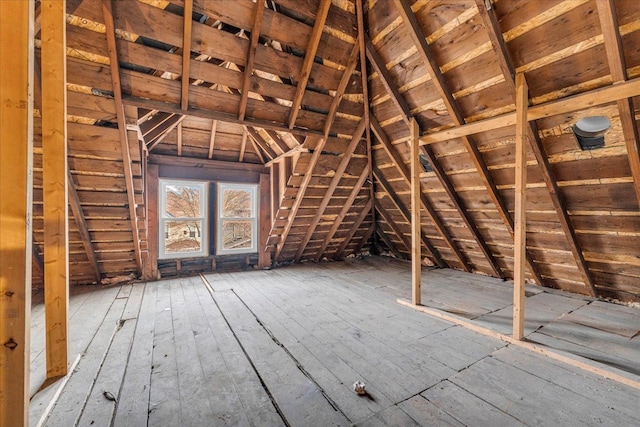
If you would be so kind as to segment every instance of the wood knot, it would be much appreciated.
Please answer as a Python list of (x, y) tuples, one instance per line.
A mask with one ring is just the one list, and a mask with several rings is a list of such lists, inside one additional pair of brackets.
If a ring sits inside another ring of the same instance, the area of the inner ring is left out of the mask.
[(5, 291), (5, 295), (9, 297), (12, 297), (15, 293), (11, 291), (7, 291), (6, 293)]
[(19, 345), (12, 339), (14, 338), (10, 338), (5, 344), (4, 342), (4, 346), (12, 350), (13, 350)]

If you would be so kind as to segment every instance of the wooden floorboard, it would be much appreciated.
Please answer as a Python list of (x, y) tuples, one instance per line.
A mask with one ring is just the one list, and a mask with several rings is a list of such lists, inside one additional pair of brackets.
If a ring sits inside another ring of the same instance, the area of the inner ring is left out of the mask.
[[(372, 257), (337, 263), (310, 263), (271, 270), (216, 274), (102, 288), (79, 289), (72, 294), (70, 304), (72, 356), (81, 355), (78, 364), (53, 402), (58, 383), (33, 396), (30, 422), (35, 426), (48, 405), (51, 409), (45, 426), (199, 426), (203, 425), (298, 426), (354, 425), (362, 426), (497, 425), (640, 425), (640, 390), (610, 380), (397, 304), (396, 298), (410, 296), (410, 265), (400, 260)], [(640, 357), (639, 310), (544, 289), (526, 287), (527, 339), (590, 358), (633, 377)], [(457, 271), (424, 269), (423, 276), (423, 304), (452, 313), (495, 331), (510, 333), (511, 308), (511, 283)], [(42, 336), (44, 325), (41, 303), (35, 296), (33, 336)], [(43, 349), (32, 348), (33, 369), (41, 369)], [(351, 390), (356, 380), (365, 382), (367, 393), (362, 397)]]

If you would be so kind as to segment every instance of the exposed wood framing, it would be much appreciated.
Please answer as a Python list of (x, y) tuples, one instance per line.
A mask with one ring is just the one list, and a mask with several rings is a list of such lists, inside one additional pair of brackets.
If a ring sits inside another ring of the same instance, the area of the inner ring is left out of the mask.
[(46, 333), (46, 377), (50, 382), (67, 374), (68, 366), (68, 303), (69, 299), (68, 202), (66, 79), (66, 1), (47, 0), (41, 3), (42, 27), (41, 62), (42, 78), (42, 149), (44, 240), (44, 253), (45, 273), (44, 277)]
[(210, 138), (208, 152), (208, 159), (212, 159), (213, 158), (215, 142), (217, 127), (218, 121), (213, 119), (212, 123), (212, 127), (211, 129)]
[[(436, 227), (437, 231), (443, 238), (448, 247), (450, 248), (464, 269), (469, 272), (471, 271), (469, 264), (449, 233), (445, 226), (429, 200), (421, 192), (420, 197), (421, 206), (428, 213), (429, 217)], [(411, 188), (411, 178), (410, 171), (380, 125), (374, 117), (371, 117), (371, 128), (374, 134), (384, 149), (386, 153), (393, 162), (403, 178), (406, 184)]]
[[(505, 276), (494, 257), (472, 218), (469, 214), (461, 197), (457, 194), (451, 181), (437, 159), (431, 148), (427, 146), (422, 147), (422, 152), (431, 164), (435, 173), (461, 217), (483, 253), (494, 273), (498, 277), (504, 279)], [(410, 108), (388, 72), (384, 63), (377, 53), (369, 40), (367, 42), (367, 55), (392, 101), (397, 108), (402, 114), (403, 120), (409, 127), (412, 117)]]
[[(591, 295), (596, 295), (593, 279), (588, 269), (573, 226), (565, 206), (562, 194), (557, 184), (557, 180), (549, 162), (547, 154), (538, 133), (537, 128), (533, 122), (527, 122), (527, 136), (541, 171), (550, 196), (556, 210), (560, 223), (567, 238), (570, 248), (579, 270), (583, 281), (588, 288)], [(509, 55), (508, 50), (500, 29), (497, 17), (493, 9), (487, 9), (482, 0), (476, 0), (480, 14), (495, 52), (506, 83), (515, 100), (516, 94), (515, 73), (515, 67)]]
[(245, 130), (251, 138), (270, 160), (274, 160), (277, 156), (275, 152), (271, 149), (267, 143), (258, 132), (254, 129), (250, 127), (245, 126), (244, 128)]
[(398, 226), (389, 213), (381, 206), (377, 205), (376, 209), (382, 219), (386, 222), (388, 226), (404, 245), (407, 253), (411, 254), (411, 250), (412, 246), (411, 242), (411, 238), (406, 236)]
[(324, 254), (330, 242), (341, 225), (352, 206), (362, 187), (365, 181), (370, 174), (368, 165), (361, 173), (356, 183), (351, 191), (340, 212), (334, 220), (331, 228), (327, 234), (315, 258), (316, 262), (320, 260)]
[(183, 135), (182, 128), (182, 124), (180, 121), (177, 126), (177, 154), (178, 156), (182, 156)]
[[(535, 105), (530, 107), (527, 112), (527, 120), (532, 121), (586, 109), (616, 101), (640, 96), (640, 78), (635, 78), (620, 83), (591, 90), (582, 93)], [(497, 129), (516, 125), (516, 112), (511, 112), (465, 124), (452, 127), (444, 130), (426, 134), (421, 136), (420, 140), (422, 145), (440, 142)]]
[[(189, 98), (190, 72), (191, 52), (192, 22), (193, 0), (184, 0), (184, 10), (183, 15), (184, 17), (183, 32), (182, 73), (181, 86), (181, 110), (188, 110)], [(179, 128), (179, 134), (181, 129)]]
[(257, 0), (256, 3), (251, 30), (249, 49), (243, 75), (241, 94), (238, 117), (239, 120), (244, 120), (245, 116), (251, 77), (253, 73), (256, 51), (260, 35), (260, 30), (265, 4), (264, 0)]
[(97, 283), (101, 284), (101, 274), (92, 242), (91, 238), (82, 208), (81, 203), (76, 190), (74, 180), (69, 170), (68, 173), (68, 196), (69, 202), (74, 218), (76, 225), (78, 229), (87, 258)]
[(33, 262), (36, 266), (39, 271), (43, 276), (44, 278), (44, 261), (43, 257), (38, 250), (36, 242), (33, 239), (32, 244), (32, 256)]
[[(394, 0), (402, 19), (409, 27), (409, 33), (418, 51), (424, 62), (434, 87), (443, 101), (454, 124), (458, 126), (464, 123), (464, 116), (456, 103), (431, 49), (418, 23), (416, 18), (406, 0)], [(514, 224), (504, 201), (499, 192), (476, 144), (469, 136), (460, 138), (473, 161), (476, 169), (510, 234), (513, 235), (514, 229)], [(531, 256), (527, 253), (528, 266), (535, 280), (541, 285), (545, 282)]]
[(176, 114), (171, 116), (174, 120), (170, 125), (165, 128), (155, 136), (155, 139), (145, 140), (145, 143), (147, 147), (147, 151), (149, 152), (152, 150), (166, 138), (170, 132), (181, 124), (187, 116), (185, 115), (180, 115)]
[(324, 147), (339, 105), (343, 97), (347, 85), (357, 63), (359, 49), (357, 43), (352, 49), (347, 66), (344, 71), (334, 98), (330, 107), (327, 119), (324, 128), (324, 135), (316, 142), (314, 151), (311, 157), (307, 171), (300, 186), (281, 235), (280, 241), (277, 245), (274, 261), (278, 260), (283, 248), (305, 194), (306, 190), (313, 175), (313, 172)]
[(131, 96), (124, 96), (122, 99), (124, 104), (146, 109), (155, 109), (169, 113), (180, 114), (184, 114), (190, 116), (226, 122), (260, 128), (291, 132), (305, 137), (310, 135), (321, 136), (325, 132), (316, 130), (296, 128), (290, 129), (286, 126), (275, 122), (250, 118), (247, 117), (243, 120), (239, 120), (237, 116), (226, 113), (209, 110), (200, 109), (191, 107), (184, 112), (179, 105), (172, 103), (154, 100)]
[(295, 256), (295, 261), (298, 262), (301, 258), (303, 253), (318, 225), (328, 205), (332, 198), (335, 191), (341, 180), (355, 150), (360, 142), (365, 129), (365, 120), (362, 119), (343, 155), (329, 186), (325, 193), (321, 202), (317, 209), (316, 214), (309, 225)]
[(29, 421), (31, 277), (33, 186), (32, 180), (33, 134), (33, 94), (30, 88), (33, 83), (33, 61), (34, 55), (33, 36), (34, 2), (4, 2), (0, 3), (0, 40), (2, 44), (0, 51), (0, 89), (3, 101), (0, 105), (0, 156), (2, 163), (0, 170), (0, 247), (0, 286), (2, 293), (0, 301), (0, 426), (27, 426)]
[(254, 139), (250, 137), (248, 137), (248, 134), (245, 130), (245, 134), (248, 138), (248, 139), (252, 146), (261, 163), (265, 164), (265, 159), (261, 149), (260, 148)]
[[(600, 0), (596, 2), (602, 31), (604, 39), (604, 43), (613, 84), (628, 80), (627, 70), (614, 0)], [(617, 101), (630, 167), (634, 183), (637, 200), (640, 207), (640, 138), (635, 117), (635, 111), (631, 97)]]
[[(346, 250), (346, 247), (349, 243), (370, 211), (373, 205), (373, 200), (369, 199), (366, 204), (350, 228), (348, 233), (337, 250), (335, 257), (339, 259), (344, 257), (344, 254)], [(367, 236), (365, 235), (363, 240), (366, 240)], [(369, 230), (366, 234), (370, 234)]]
[(138, 274), (142, 275), (142, 262), (140, 244), (140, 235), (138, 227), (131, 158), (128, 140), (120, 80), (119, 66), (116, 48), (115, 30), (113, 14), (112, 0), (102, 0), (102, 5), (105, 22), (107, 42), (112, 82), (118, 127), (122, 151), (124, 172), (125, 177), (129, 212), (137, 270)]
[[(385, 193), (386, 192), (396, 208), (401, 214), (407, 224), (411, 224), (411, 212), (406, 207), (400, 198), (396, 195), (388, 181), (385, 179), (383, 174), (374, 166), (374, 176), (377, 182)], [(422, 244), (424, 244), (427, 249), (430, 258), (434, 264), (443, 269), (446, 265), (435, 248), (427, 238), (422, 229), (420, 235)]]
[(373, 158), (372, 143), (370, 121), (370, 113), (369, 78), (369, 74), (367, 70), (367, 57), (365, 45), (366, 32), (365, 15), (364, 11), (363, 0), (356, 0), (356, 14), (358, 29), (358, 34), (362, 35), (358, 40), (360, 60), (360, 67), (362, 83), (364, 112), (363, 116), (366, 125), (365, 129), (365, 133), (367, 148), (367, 160), (370, 173), (369, 179), (372, 184), (370, 187), (370, 197), (372, 201), (371, 213), (372, 217), (372, 222), (375, 226), (376, 221), (375, 216), (375, 190), (373, 176)]
[(410, 122), (410, 131), (411, 165), (410, 169), (411, 173), (411, 240), (412, 244), (411, 251), (412, 273), (412, 303), (415, 305), (421, 305), (421, 269), (422, 263), (420, 237), (421, 237), (420, 202), (420, 197), (422, 193), (420, 179), (421, 164), (419, 157), (419, 125), (413, 117)]
[(516, 106), (517, 118), (515, 144), (515, 219), (514, 242), (514, 289), (513, 328), (513, 338), (521, 340), (524, 335), (525, 286), (526, 244), (526, 193), (527, 175), (526, 152), (526, 142), (528, 125), (526, 111), (528, 103), (528, 87), (523, 73), (517, 73), (516, 78)]
[(316, 54), (323, 32), (324, 26), (331, 4), (331, 0), (321, 0), (317, 11), (314, 26), (308, 44), (303, 63), (292, 104), (288, 122), (289, 129), (293, 129), (297, 118), (302, 101), (315, 59)]
[(268, 135), (270, 139), (274, 142), (274, 144), (281, 153), (283, 155), (287, 153), (290, 149), (288, 145), (282, 140), (276, 131), (268, 129), (265, 129), (265, 131)]
[(246, 148), (247, 136), (248, 135), (246, 131), (244, 132), (243, 132), (241, 144), (239, 157), (238, 161), (241, 162), (243, 162), (244, 157)]
[(268, 268), (271, 264), (271, 252), (267, 250), (266, 246), (271, 226), (271, 211), (270, 207), (271, 203), (271, 197), (269, 189), (269, 182), (270, 178), (268, 174), (260, 174), (259, 191), (259, 199), (258, 244), (258, 267), (263, 269)]

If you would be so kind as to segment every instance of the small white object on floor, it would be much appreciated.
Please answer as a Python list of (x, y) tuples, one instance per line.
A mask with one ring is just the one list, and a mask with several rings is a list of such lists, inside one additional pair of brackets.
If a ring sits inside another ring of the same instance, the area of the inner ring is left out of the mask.
[(362, 395), (366, 394), (365, 388), (365, 384), (362, 382), (358, 380), (353, 385), (354, 392), (360, 395)]

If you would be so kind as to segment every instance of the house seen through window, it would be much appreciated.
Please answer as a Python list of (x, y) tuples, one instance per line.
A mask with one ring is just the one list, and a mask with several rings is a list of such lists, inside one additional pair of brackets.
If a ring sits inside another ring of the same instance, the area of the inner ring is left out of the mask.
[(210, 254), (240, 254), (257, 252), (257, 202), (258, 186), (251, 184), (218, 183), (216, 189), (217, 195), (216, 204), (215, 228), (213, 232), (216, 238), (215, 248), (209, 248), (208, 225), (214, 223), (212, 213), (208, 211), (208, 182), (168, 180), (161, 179), (159, 189), (160, 208), (159, 223), (160, 259), (208, 256)]
[(207, 184), (203, 182), (160, 180), (160, 213), (159, 217), (160, 243), (160, 258), (172, 258), (202, 256), (208, 255), (207, 240)]

